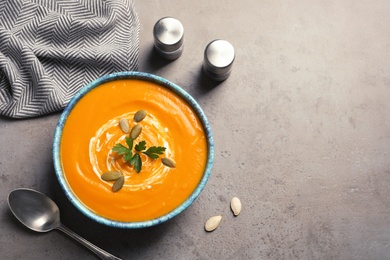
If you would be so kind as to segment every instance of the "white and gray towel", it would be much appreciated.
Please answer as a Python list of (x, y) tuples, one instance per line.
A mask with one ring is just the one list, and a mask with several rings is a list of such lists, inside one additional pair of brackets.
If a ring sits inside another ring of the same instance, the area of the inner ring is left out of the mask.
[(139, 49), (139, 22), (132, 0), (0, 0), (0, 115), (16, 118), (25, 118), (38, 116), (61, 110), (79, 89), (100, 76), (117, 71), (129, 71), (137, 69)]

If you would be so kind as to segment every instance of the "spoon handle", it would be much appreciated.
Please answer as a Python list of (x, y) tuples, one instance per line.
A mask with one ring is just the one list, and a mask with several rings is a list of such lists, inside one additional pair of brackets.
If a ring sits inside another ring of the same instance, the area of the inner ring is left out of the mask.
[(76, 240), (89, 249), (99, 257), (99, 258), (109, 260), (120, 260), (122, 259), (115, 256), (114, 256), (100, 248), (88, 241), (69, 229), (61, 223), (60, 224), (56, 229), (57, 229), (63, 232)]

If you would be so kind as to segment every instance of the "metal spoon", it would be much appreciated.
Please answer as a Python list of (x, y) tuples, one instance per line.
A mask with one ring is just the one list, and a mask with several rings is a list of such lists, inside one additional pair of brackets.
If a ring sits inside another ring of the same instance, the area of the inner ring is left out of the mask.
[(20, 188), (9, 193), (8, 198), (8, 204), (10, 209), (14, 215), (19, 221), (32, 230), (39, 232), (47, 232), (56, 229), (61, 231), (73, 238), (85, 246), (102, 259), (113, 259), (120, 260), (120, 258), (114, 256), (94, 245), (67, 228), (60, 222), (60, 214), (59, 209), (55, 203), (55, 202), (45, 195), (37, 191), (30, 189)]

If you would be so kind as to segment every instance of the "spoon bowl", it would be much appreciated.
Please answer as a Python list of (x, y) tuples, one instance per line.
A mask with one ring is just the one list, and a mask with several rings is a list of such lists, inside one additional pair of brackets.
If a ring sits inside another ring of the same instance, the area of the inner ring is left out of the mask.
[(67, 228), (60, 222), (60, 212), (58, 207), (53, 200), (42, 193), (31, 189), (21, 188), (8, 193), (8, 204), (10, 209), (13, 214), (20, 222), (33, 231), (42, 232), (47, 232), (56, 229), (61, 231), (73, 238), (85, 246), (102, 259), (120, 259), (99, 248)]
[(60, 222), (60, 214), (59, 209), (53, 201), (43, 194), (32, 190), (26, 189), (18, 189), (11, 192), (8, 197), (8, 203), (11, 211), (18, 220), (33, 231), (42, 232), (47, 232), (59, 227), (61, 223)]

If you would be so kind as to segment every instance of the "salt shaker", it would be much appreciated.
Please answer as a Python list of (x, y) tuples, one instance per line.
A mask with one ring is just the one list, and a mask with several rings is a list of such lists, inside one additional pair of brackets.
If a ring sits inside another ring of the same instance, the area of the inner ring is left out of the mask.
[(164, 17), (157, 21), (154, 27), (153, 31), (154, 39), (154, 43), (156, 51), (164, 58), (168, 60), (174, 60), (180, 57), (182, 53), (183, 49), (183, 40), (184, 30), (183, 26), (180, 21), (174, 18), (170, 17)]
[(216, 81), (222, 81), (227, 79), (230, 75), (232, 70), (232, 66), (235, 58), (235, 51), (233, 46), (228, 41), (219, 39), (211, 42), (207, 45), (204, 52), (204, 56), (203, 69), (206, 75), (207, 75), (211, 78)]

